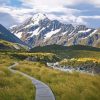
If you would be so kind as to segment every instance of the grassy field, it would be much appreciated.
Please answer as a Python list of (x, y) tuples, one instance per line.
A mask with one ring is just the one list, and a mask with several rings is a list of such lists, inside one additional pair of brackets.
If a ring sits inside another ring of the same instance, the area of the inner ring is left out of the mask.
[(24, 77), (16, 73), (17, 74), (14, 74), (8, 70), (7, 66), (8, 66), (14, 63), (15, 62), (13, 58), (8, 55), (3, 54), (5, 53), (0, 53), (0, 100), (35, 100), (35, 88), (33, 86), (31, 81)]
[[(9, 71), (7, 67), (8, 66), (12, 64), (16, 61), (19, 62), (19, 65), (14, 68), (15, 70), (19, 70), (36, 78), (46, 83), (52, 90), (56, 98), (56, 100), (100, 100), (100, 75), (94, 75), (94, 76), (87, 74), (78, 73), (75, 72), (71, 74), (72, 73), (63, 72), (56, 70), (48, 68), (44, 62), (53, 62), (60, 61), (61, 64), (68, 64), (74, 66), (75, 66), (86, 63), (94, 63), (98, 64), (98, 67), (100, 67), (100, 52), (96, 51), (76, 50), (69, 50), (65, 51), (61, 50), (62, 51), (57, 50), (59, 51), (48, 53), (42, 53), (40, 52), (36, 53), (32, 53), (24, 52), (26, 51), (19, 53), (21, 52), (0, 52), (0, 100), (34, 100), (35, 98), (35, 89), (32, 84), (31, 81), (24, 77), (18, 74), (14, 74)], [(36, 58), (37, 62), (25, 61), (24, 59), (28, 58), (26, 57), (31, 57)]]
[(58, 56), (56, 54), (52, 53), (33, 53), (24, 52), (20, 53), (15, 53), (9, 54), (16, 58), (22, 60), (26, 59), (27, 57), (31, 57), (35, 58), (36, 61), (45, 62), (55, 62), (60, 60)]
[(37, 62), (21, 61), (19, 65), (15, 68), (13, 69), (19, 70), (32, 76), (33, 76), (38, 79), (44, 82), (50, 86), (53, 91), (56, 98), (56, 100), (100, 100), (100, 76), (98, 75), (93, 76), (86, 74), (75, 73), (71, 74), (72, 73), (67, 73), (59, 71), (52, 69), (46, 68), (48, 67), (44, 64), (39, 62)]
[(47, 45), (49, 46), (37, 47), (36, 47), (30, 50), (30, 52), (37, 52), (35, 53), (40, 52), (45, 52), (43, 53), (49, 52), (53, 53), (59, 56), (61, 59), (66, 58), (70, 59), (73, 58), (99, 58), (100, 60), (100, 48), (96, 48), (87, 46), (79, 46), (81, 45), (72, 46), (68, 47), (59, 45)]
[(57, 51), (56, 54), (60, 56), (58, 57), (65, 58), (69, 58), (67, 59), (76, 58), (97, 58), (98, 59), (99, 58), (100, 60), (100, 52), (94, 51), (80, 50), (68, 50), (64, 51)]

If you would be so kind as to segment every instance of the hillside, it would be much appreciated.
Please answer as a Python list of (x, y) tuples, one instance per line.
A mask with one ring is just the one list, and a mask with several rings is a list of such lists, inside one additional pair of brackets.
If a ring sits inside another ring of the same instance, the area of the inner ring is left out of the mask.
[(91, 57), (100, 58), (100, 49), (98, 48), (87, 46), (78, 45), (74, 46), (69, 46), (69, 47), (58, 45), (50, 45), (46, 46), (40, 47), (41, 46), (33, 48), (29, 51), (32, 52), (52, 52), (60, 56), (60, 58), (72, 58), (75, 57), (73, 58), (77, 57), (75, 58), (84, 57)]
[(53, 45), (40, 46), (32, 48), (30, 51), (35, 52), (40, 52), (38, 51), (43, 52), (43, 51), (46, 52), (47, 50), (47, 52), (61, 50), (82, 50), (95, 51), (100, 51), (100, 48), (97, 48), (89, 46), (77, 45), (70, 46), (66, 46), (58, 45), (55, 44)]
[(27, 48), (28, 47), (17, 43), (14, 43), (3, 40), (0, 39), (0, 51), (14, 51), (17, 50), (15, 51), (21, 50), (19, 51), (23, 50), (26, 50)]
[(0, 39), (14, 43), (17, 43), (23, 45), (27, 45), (23, 42), (13, 34), (3, 26), (0, 24)]

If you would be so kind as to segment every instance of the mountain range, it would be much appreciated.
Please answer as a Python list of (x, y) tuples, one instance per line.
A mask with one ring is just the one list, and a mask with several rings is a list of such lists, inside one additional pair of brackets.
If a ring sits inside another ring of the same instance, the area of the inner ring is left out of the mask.
[(10, 31), (14, 34), (20, 39), (24, 42), (32, 47), (41, 46), (56, 44), (65, 46), (78, 45), (84, 45), (96, 47), (100, 48), (100, 29), (88, 28), (87, 26), (83, 25), (78, 25), (74, 26), (71, 24), (66, 24), (59, 22), (61, 21), (55, 20), (50, 20), (45, 14), (41, 14), (39, 13), (28, 19), (24, 22), (22, 24), (10, 27)]

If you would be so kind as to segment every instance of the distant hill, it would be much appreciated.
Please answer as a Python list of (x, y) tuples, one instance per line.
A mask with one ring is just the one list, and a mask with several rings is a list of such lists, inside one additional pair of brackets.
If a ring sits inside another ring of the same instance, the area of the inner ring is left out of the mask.
[(0, 39), (11, 42), (16, 43), (22, 44), (23, 45), (27, 45), (23, 42), (13, 34), (3, 26), (0, 24)]
[(79, 57), (83, 58), (87, 57), (88, 59), (89, 57), (92, 58), (90, 57), (95, 58), (99, 58), (100, 60), (100, 48), (98, 48), (87, 46), (78, 45), (66, 47), (67, 46), (55, 45), (46, 45), (48, 46), (39, 47), (41, 46), (33, 48), (29, 51), (32, 52), (48, 52), (57, 54), (59, 57), (63, 59), (64, 58), (81, 58)]
[(65, 46), (59, 45), (53, 44), (55, 45), (51, 45), (41, 46), (35, 47), (30, 50), (30, 52), (47, 52), (54, 51), (67, 50), (82, 50), (95, 51), (100, 51), (100, 48), (97, 48), (89, 46), (77, 45), (69, 46)]

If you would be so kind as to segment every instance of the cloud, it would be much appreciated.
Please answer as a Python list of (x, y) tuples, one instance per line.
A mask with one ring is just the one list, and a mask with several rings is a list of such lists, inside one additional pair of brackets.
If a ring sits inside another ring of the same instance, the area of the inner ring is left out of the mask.
[[(11, 5), (12, 6), (2, 5), (0, 8), (0, 12), (2, 13), (7, 13), (11, 16), (13, 16), (11, 17), (17, 21), (14, 22), (20, 23), (24, 21), (26, 19), (32, 16), (33, 16), (34, 13), (45, 13), (49, 16), (50, 14), (50, 18), (54, 18), (55, 16), (55, 20), (57, 18), (60, 20), (61, 20), (63, 16), (67, 16), (72, 15), (75, 13), (80, 13), (80, 10), (69, 8), (63, 7), (64, 3), (63, 1), (63, 4), (61, 4), (61, 0), (60, 1), (60, 2), (56, 2), (59, 0), (55, 0), (54, 2), (51, 0), (49, 3), (48, 0), (43, 0), (42, 2), (40, 1), (37, 2), (37, 0), (34, 0), (29, 2), (29, 0), (25, 1), (27, 0), (21, 0), (23, 6), (22, 6), (19, 8), (14, 7)], [(30, 6), (29, 9), (27, 6), (25, 9), (25, 5)], [(59, 19), (57, 13), (59, 13), (59, 15), (61, 18)], [(8, 16), (6, 14), (3, 16)], [(6, 18), (8, 17), (4, 17)]]
[(89, 0), (89, 3), (95, 6), (95, 7), (99, 7), (100, 9), (100, 0)]
[(99, 19), (100, 21), (100, 16), (96, 15), (97, 16), (79, 16), (80, 18), (87, 19)]
[(26, 4), (24, 3), (31, 5), (29, 6), (33, 6), (39, 8), (44, 7), (42, 8), (47, 7), (54, 7), (52, 8), (57, 7), (62, 7), (71, 5), (75, 5), (85, 3), (91, 4), (95, 6), (96, 7), (100, 7), (100, 0), (21, 0), (24, 4)]
[[(20, 1), (24, 4), (22, 5), (24, 5), (28, 6), (29, 8), (29, 6), (33, 8), (34, 7), (35, 9), (35, 7), (39, 9), (42, 7), (42, 9), (49, 8), (57, 8), (55, 7), (59, 8), (58, 7), (60, 8), (61, 7), (73, 5), (82, 4), (80, 5), (84, 4), (82, 3), (91, 4), (96, 7), (100, 7), (100, 0), (17, 0)], [(11, 2), (11, 0), (6, 0), (6, 2), (9, 1)], [(4, 0), (0, 0), (2, 1)]]
[[(98, 13), (97, 11), (95, 15), (95, 10), (93, 16), (89, 16), (91, 11), (92, 13), (92, 10), (91, 9), (93, 5), (93, 7), (94, 8), (98, 7), (99, 10), (100, 8), (99, 9), (100, 5), (100, 0), (14, 0), (12, 3), (12, 0), (0, 0), (0, 14), (1, 12), (0, 19), (0, 23), (3, 23), (4, 24), (3, 20), (4, 20), (4, 19), (8, 21), (5, 26), (7, 26), (7, 27), (13, 24), (16, 24), (21, 23), (26, 19), (32, 16), (36, 13), (43, 13), (47, 14), (47, 16), (51, 19), (56, 19), (60, 20), (60, 21), (65, 23), (80, 24), (85, 24), (89, 25), (88, 24), (87, 20), (89, 19), (100, 20), (100, 18)], [(85, 4), (90, 5), (92, 5), (91, 8), (89, 10), (91, 10), (90, 11), (87, 9), (85, 9)], [(78, 5), (82, 5), (84, 9), (76, 8), (78, 7), (74, 8), (75, 4), (76, 6)], [(1, 19), (2, 13), (4, 18), (2, 19), (2, 17)], [(85, 11), (87, 10), (89, 12), (87, 12)], [(20, 5), (18, 4), (20, 3), (21, 3)], [(17, 4), (19, 5), (18, 7)], [(18, 1), (19, 3), (17, 3)], [(11, 24), (10, 22), (11, 20)], [(13, 4), (14, 3), (16, 4)]]
[[(3, 23), (1, 24), (7, 27), (9, 27), (15, 23), (17, 23), (15, 19), (8, 13), (2, 12), (0, 12), (0, 23)], [(9, 23), (9, 24), (8, 25), (8, 23)]]
[[(31, 16), (32, 9), (18, 8), (11, 7), (7, 6), (3, 6), (1, 7), (0, 8), (0, 13), (5, 13), (4, 16), (8, 16), (5, 14), (8, 13), (11, 17), (12, 15), (12, 18), (16, 20), (16, 22), (20, 23), (24, 21), (26, 19)], [(1, 17), (0, 19), (1, 21)]]

